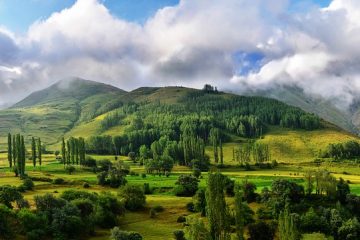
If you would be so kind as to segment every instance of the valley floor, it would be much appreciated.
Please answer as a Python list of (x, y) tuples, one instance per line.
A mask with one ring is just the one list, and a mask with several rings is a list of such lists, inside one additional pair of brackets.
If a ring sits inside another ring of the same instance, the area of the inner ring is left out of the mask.
[[(144, 210), (137, 212), (128, 212), (120, 220), (120, 228), (129, 231), (135, 231), (141, 233), (146, 240), (165, 239), (172, 239), (174, 230), (183, 228), (183, 224), (177, 223), (177, 218), (182, 215), (190, 215), (186, 208), (186, 203), (191, 202), (191, 198), (176, 197), (172, 190), (179, 175), (191, 172), (187, 167), (175, 166), (173, 172), (169, 177), (148, 175), (144, 179), (140, 174), (144, 172), (144, 168), (134, 164), (125, 157), (120, 158), (131, 165), (131, 170), (135, 175), (129, 175), (127, 178), (129, 184), (142, 186), (146, 183), (149, 183), (151, 188), (156, 189), (152, 195), (147, 195), (147, 204)], [(231, 159), (226, 162), (227, 167), (220, 169), (224, 174), (229, 176), (237, 182), (241, 182), (246, 179), (251, 182), (256, 183), (258, 193), (265, 187), (270, 188), (272, 181), (280, 178), (291, 179), (299, 183), (303, 183), (303, 174), (306, 170), (318, 168), (327, 169), (333, 173), (336, 178), (342, 178), (350, 182), (351, 192), (360, 196), (360, 177), (359, 164), (351, 163), (330, 163), (325, 162), (318, 166), (313, 163), (308, 162), (293, 164), (295, 163), (281, 163), (274, 169), (256, 169), (252, 171), (246, 171), (236, 165)], [(65, 173), (63, 165), (56, 162), (53, 155), (44, 155), (44, 166), (33, 168), (28, 161), (27, 170), (27, 175), (52, 179), (63, 178), (67, 184), (57, 185), (47, 182), (35, 181), (35, 186), (34, 191), (27, 191), (24, 195), (27, 200), (33, 205), (33, 199), (35, 195), (41, 195), (45, 193), (51, 193), (58, 196), (63, 190), (70, 189), (79, 189), (93, 192), (110, 191), (116, 194), (116, 189), (100, 187), (96, 184), (97, 180), (96, 174), (82, 170), (79, 166), (72, 175)], [(0, 185), (13, 185), (17, 186), (21, 184), (20, 179), (15, 177), (13, 173), (9, 172), (7, 165), (6, 154), (0, 154)], [(100, 229), (96, 231), (96, 236), (92, 237), (93, 240), (108, 239), (109, 235), (109, 230)], [(158, 213), (155, 218), (150, 218), (149, 211), (151, 208), (158, 205), (164, 206), (164, 212)], [(200, 183), (200, 187), (205, 187), (207, 179), (207, 173), (203, 173)], [(113, 160), (115, 156), (93, 156), (96, 160), (105, 159), (109, 159)], [(84, 182), (90, 183), (90, 188), (86, 189), (82, 187)], [(255, 204), (250, 205), (255, 210), (258, 206)]]

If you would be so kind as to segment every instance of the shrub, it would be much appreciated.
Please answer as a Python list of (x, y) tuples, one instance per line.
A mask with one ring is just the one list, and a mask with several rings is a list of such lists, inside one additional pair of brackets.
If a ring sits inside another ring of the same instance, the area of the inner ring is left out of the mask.
[(198, 184), (199, 180), (195, 177), (190, 175), (180, 175), (176, 183), (175, 184), (177, 185), (174, 190), (176, 196), (193, 196), (196, 192), (198, 189)]
[(182, 216), (184, 215), (180, 216), (177, 218), (177, 223), (182, 223), (186, 222), (186, 216)]
[(192, 202), (190, 202), (186, 204), (186, 207), (188, 211), (192, 212), (196, 212), (194, 203)]
[(85, 189), (89, 188), (90, 188), (90, 187), (89, 183), (85, 182), (83, 185), (83, 188), (87, 188)]
[(95, 159), (89, 156), (86, 156), (85, 160), (82, 163), (83, 166), (91, 168), (95, 168), (97, 167), (97, 163)]
[(185, 238), (185, 234), (183, 230), (176, 230), (173, 232), (175, 239), (176, 240), (186, 240)]
[(59, 196), (62, 198), (68, 201), (72, 201), (78, 199), (89, 199), (94, 202), (97, 201), (98, 197), (95, 194), (84, 191), (75, 190), (69, 189), (70, 190), (66, 190)]
[(111, 230), (111, 234), (110, 239), (113, 240), (140, 240), (144, 239), (142, 237), (139, 233), (135, 232), (129, 232), (120, 230), (118, 227), (116, 227)]
[(144, 193), (147, 194), (152, 194), (152, 191), (150, 187), (149, 183), (144, 183)]
[(66, 181), (62, 178), (57, 178), (53, 180), (53, 183), (59, 185), (66, 183), (64, 182)]
[(164, 207), (160, 206), (162, 205), (159, 205), (155, 206), (151, 209), (153, 209), (157, 212), (163, 212), (164, 211)]
[(141, 176), (142, 178), (146, 178), (147, 177), (146, 173), (142, 173)]
[(151, 218), (155, 218), (156, 217), (156, 213), (155, 209), (151, 208), (149, 213), (150, 217)]
[(250, 239), (253, 240), (273, 240), (275, 235), (275, 226), (271, 224), (268, 224), (264, 221), (258, 221), (258, 222), (250, 224), (248, 228), (249, 230)]
[(197, 168), (194, 168), (193, 171), (193, 176), (197, 178), (199, 178), (201, 175), (201, 170)]
[(23, 181), (22, 186), (23, 186), (25, 190), (33, 190), (34, 186), (34, 185), (33, 181), (29, 178), (24, 178)]
[(76, 170), (74, 166), (70, 165), (68, 165), (67, 167), (66, 165), (65, 171), (70, 175), (76, 171), (74, 170)]
[(128, 185), (121, 187), (118, 194), (120, 197), (124, 199), (124, 201), (126, 209), (133, 211), (143, 208), (146, 202), (146, 197), (143, 190), (140, 187), (131, 185)]

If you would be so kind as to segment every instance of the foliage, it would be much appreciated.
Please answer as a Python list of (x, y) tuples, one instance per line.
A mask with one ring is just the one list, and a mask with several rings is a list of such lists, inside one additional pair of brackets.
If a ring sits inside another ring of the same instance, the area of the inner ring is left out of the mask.
[(133, 211), (143, 208), (146, 202), (146, 197), (142, 188), (138, 186), (131, 185), (122, 186), (119, 190), (118, 196), (122, 199), (124, 200), (125, 205), (126, 209)]
[(177, 185), (174, 190), (175, 191), (175, 195), (180, 196), (193, 196), (196, 192), (198, 189), (198, 184), (199, 180), (197, 178), (190, 175), (180, 175), (176, 183), (175, 184)]

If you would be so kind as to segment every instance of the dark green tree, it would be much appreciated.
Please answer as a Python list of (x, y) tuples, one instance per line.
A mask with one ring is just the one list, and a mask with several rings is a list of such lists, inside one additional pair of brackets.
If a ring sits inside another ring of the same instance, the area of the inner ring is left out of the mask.
[(36, 157), (37, 159), (36, 150), (36, 144), (35, 139), (36, 138), (32, 137), (32, 141), (31, 145), (32, 155), (33, 166), (36, 167)]
[(8, 157), (9, 167), (12, 168), (13, 162), (13, 158), (12, 143), (12, 137), (10, 133), (8, 135)]
[(225, 187), (225, 176), (218, 172), (214, 173), (209, 173), (206, 194), (207, 209), (206, 214), (208, 219), (211, 237), (215, 240), (225, 240), (230, 239), (230, 226), (228, 209), (226, 204), (224, 191)]

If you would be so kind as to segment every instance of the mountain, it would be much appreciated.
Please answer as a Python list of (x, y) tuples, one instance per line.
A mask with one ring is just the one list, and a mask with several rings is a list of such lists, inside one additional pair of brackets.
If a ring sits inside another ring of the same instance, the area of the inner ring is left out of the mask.
[(20, 132), (29, 137), (34, 136), (38, 136), (42, 138), (45, 143), (52, 144), (58, 142), (60, 138), (77, 124), (84, 121), (90, 120), (116, 106), (118, 98), (127, 93), (126, 92), (112, 86), (76, 78), (71, 78), (60, 81), (46, 89), (33, 93), (32, 94), (10, 108), (0, 111), (0, 135), (3, 136), (8, 132)]
[(297, 87), (285, 86), (280, 86), (267, 90), (260, 90), (250, 91), (245, 94), (251, 96), (263, 96), (271, 98), (276, 99), (290, 105), (298, 107), (304, 110), (304, 111), (313, 113), (319, 116), (325, 120), (334, 124), (346, 130), (356, 134), (360, 133), (360, 108), (357, 109), (356, 106), (360, 106), (355, 104), (354, 105), (352, 110), (342, 109), (338, 108), (334, 103), (319, 96), (311, 96), (307, 94), (301, 89)]
[[(6, 148), (6, 136), (8, 132), (15, 133), (22, 132), (29, 141), (31, 136), (41, 137), (43, 142), (52, 150), (58, 149), (62, 137), (114, 136), (125, 135), (137, 141), (140, 135), (150, 131), (150, 135), (145, 137), (151, 139), (156, 138), (164, 134), (178, 136), (182, 122), (201, 117), (201, 122), (194, 124), (206, 137), (209, 126), (214, 123), (221, 127), (227, 136), (226, 151), (232, 151), (233, 147), (245, 140), (238, 135), (245, 129), (249, 135), (254, 134), (265, 134), (260, 141), (266, 142), (271, 146), (273, 155), (295, 160), (306, 159), (311, 160), (330, 143), (340, 142), (358, 138), (352, 134), (328, 122), (338, 123), (343, 129), (351, 129), (351, 125), (347, 122), (346, 117), (334, 109), (327, 108), (327, 102), (306, 100), (302, 93), (296, 89), (285, 89), (274, 92), (256, 93), (260, 95), (274, 98), (281, 95), (283, 100), (289, 102), (311, 112), (316, 112), (321, 106), (325, 106), (322, 112), (323, 116), (330, 117), (333, 121), (326, 122), (321, 120), (321, 128), (310, 131), (316, 118), (312, 115), (298, 108), (287, 105), (277, 100), (263, 97), (253, 97), (213, 91), (207, 92), (202, 90), (180, 87), (142, 87), (129, 92), (101, 83), (75, 78), (63, 80), (41, 91), (35, 92), (10, 108), (0, 111), (0, 149)], [(264, 120), (264, 124), (260, 124), (254, 116)], [(299, 124), (300, 120), (306, 122), (296, 128), (292, 127)], [(238, 127), (238, 121), (242, 121), (242, 128)], [(293, 153), (299, 153), (296, 157)]]

